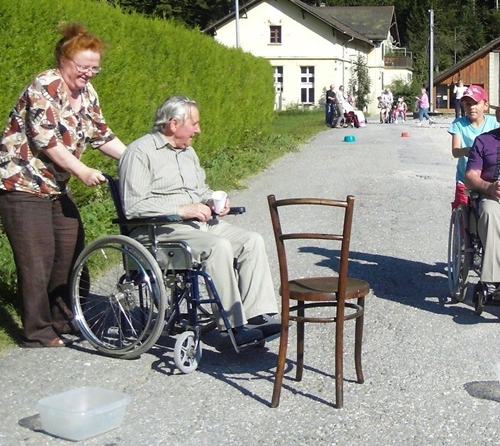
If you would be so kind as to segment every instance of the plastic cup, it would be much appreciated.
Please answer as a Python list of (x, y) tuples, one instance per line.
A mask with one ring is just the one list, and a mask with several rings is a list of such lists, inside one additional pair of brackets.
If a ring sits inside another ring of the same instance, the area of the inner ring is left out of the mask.
[(225, 206), (226, 201), (227, 197), (227, 193), (223, 191), (214, 191), (212, 197), (212, 198), (214, 205), (214, 210), (215, 214), (219, 214)]

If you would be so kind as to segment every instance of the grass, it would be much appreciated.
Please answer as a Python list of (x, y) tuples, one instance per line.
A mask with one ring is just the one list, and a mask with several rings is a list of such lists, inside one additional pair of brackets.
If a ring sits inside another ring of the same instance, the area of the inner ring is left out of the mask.
[[(230, 147), (225, 152), (212, 160), (200, 160), (207, 173), (207, 181), (213, 189), (234, 190), (242, 187), (242, 180), (260, 172), (277, 159), (290, 152), (297, 151), (301, 145), (325, 128), (323, 110), (306, 111), (298, 110), (277, 113), (269, 135), (254, 135), (248, 139), (248, 146)], [(10, 248), (5, 238), (0, 253), (0, 261), (2, 265), (0, 273), (0, 351), (16, 345), (21, 331), (20, 312), (20, 302), (16, 295), (15, 276)], [(86, 231), (87, 243), (102, 234), (117, 233), (116, 228), (110, 222), (113, 205), (107, 197), (102, 203), (96, 203), (80, 208)]]

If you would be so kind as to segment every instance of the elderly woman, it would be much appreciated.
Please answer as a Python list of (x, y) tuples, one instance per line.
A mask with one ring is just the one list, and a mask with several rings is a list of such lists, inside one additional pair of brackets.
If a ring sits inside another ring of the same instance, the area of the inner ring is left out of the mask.
[(68, 182), (72, 174), (88, 186), (95, 186), (106, 180), (101, 172), (84, 164), (80, 159), (87, 144), (118, 160), (125, 149), (124, 144), (113, 134), (102, 115), (97, 94), (89, 81), (101, 71), (100, 61), (104, 46), (101, 40), (76, 22), (61, 26), (62, 39), (57, 43), (55, 53), (58, 67), (41, 73), (27, 86), (12, 110), (0, 141), (0, 216), (14, 255), (22, 304), (23, 337), (21, 347), (64, 347), (70, 342), (60, 335), (72, 332), (70, 298), (67, 284), (72, 265), (84, 245), (82, 224), (78, 210), (68, 189)]

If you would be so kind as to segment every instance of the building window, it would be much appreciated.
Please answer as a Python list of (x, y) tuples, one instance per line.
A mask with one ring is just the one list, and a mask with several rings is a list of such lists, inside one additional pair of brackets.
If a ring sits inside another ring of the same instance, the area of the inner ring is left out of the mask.
[(271, 25), (270, 28), (270, 43), (273, 44), (281, 44), (281, 26), (277, 26)]
[(283, 67), (281, 66), (275, 66), (274, 68), (274, 72), (273, 76), (274, 82), (275, 91), (278, 92), (283, 92)]
[(301, 80), (300, 84), (301, 94), (301, 104), (314, 104), (315, 100), (314, 95), (314, 67), (307, 66), (305, 67), (301, 67)]

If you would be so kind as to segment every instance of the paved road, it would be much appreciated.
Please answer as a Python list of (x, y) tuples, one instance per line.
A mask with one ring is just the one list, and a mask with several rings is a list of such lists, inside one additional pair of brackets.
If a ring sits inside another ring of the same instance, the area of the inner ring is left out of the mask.
[[(237, 217), (237, 222), (262, 232), (266, 238), (274, 276), (278, 278), (266, 198), (272, 192), (278, 197), (315, 196), (342, 198), (351, 193), (356, 197), (350, 273), (367, 279), (373, 288), (367, 302), (363, 363), (366, 381), (363, 385), (356, 384), (350, 344), (352, 330), (348, 329), (344, 409), (332, 408), (334, 394), (331, 326), (307, 326), (306, 367), (302, 383), (292, 380), (294, 364), (290, 359), (278, 409), (269, 408), (278, 342), (269, 343), (265, 349), (236, 354), (221, 354), (207, 344), (199, 369), (191, 375), (180, 375), (173, 366), (172, 342), (168, 339), (136, 361), (122, 361), (98, 356), (84, 341), (69, 349), (27, 350), (13, 349), (2, 354), (0, 364), (0, 445), (62, 445), (68, 443), (40, 432), (40, 422), (35, 405), (39, 398), (78, 386), (94, 385), (126, 392), (132, 396), (122, 427), (80, 443), (86, 445), (334, 445), (487, 445), (500, 443), (500, 385), (491, 367), (500, 360), (497, 336), (498, 308), (488, 307), (482, 317), (475, 316), (469, 296), (462, 305), (447, 302), (446, 247), (455, 163), (449, 152), (450, 139), (446, 132), (450, 120), (442, 117), (436, 126), (417, 127), (413, 121), (400, 125), (371, 124), (361, 129), (325, 130), (295, 153), (286, 156), (248, 182), (248, 188), (231, 194), (233, 203), (247, 206), (247, 214)], [(355, 135), (356, 143), (343, 143), (343, 135)], [(328, 255), (320, 253), (314, 261), (319, 267)]]

